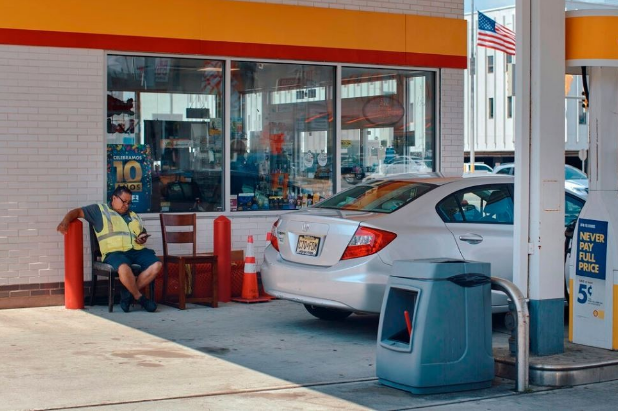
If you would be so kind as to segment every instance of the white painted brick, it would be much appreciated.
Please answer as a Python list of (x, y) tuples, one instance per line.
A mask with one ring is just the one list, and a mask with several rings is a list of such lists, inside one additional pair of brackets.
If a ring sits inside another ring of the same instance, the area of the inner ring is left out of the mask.
[[(0, 265), (1, 284), (37, 283), (63, 280), (63, 255), (61, 237), (55, 231), (55, 227), (67, 210), (80, 203), (91, 203), (91, 197), (100, 195), (103, 190), (104, 163), (103, 128), (104, 110), (102, 66), (103, 52), (98, 50), (55, 49), (35, 47), (0, 46), (0, 78), (10, 80), (0, 94), (0, 150), (4, 156), (0, 162), (1, 181), (11, 188), (13, 203), (0, 203), (0, 247), (3, 251), (0, 256), (11, 256), (13, 262)], [(93, 177), (100, 183), (94, 187), (88, 186), (70, 190), (68, 184), (76, 181), (74, 176), (68, 175), (68, 168), (61, 165), (70, 159), (65, 150), (75, 145), (79, 148), (81, 159), (76, 167), (71, 169), (75, 175)], [(95, 171), (89, 170), (94, 164), (99, 168)], [(88, 61), (94, 64), (88, 71)], [(75, 61), (85, 62), (76, 66)], [(100, 142), (89, 146), (88, 142)]]

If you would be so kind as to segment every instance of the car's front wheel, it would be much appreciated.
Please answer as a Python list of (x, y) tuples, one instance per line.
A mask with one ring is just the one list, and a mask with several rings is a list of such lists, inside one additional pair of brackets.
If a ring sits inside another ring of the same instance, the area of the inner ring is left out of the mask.
[(306, 310), (312, 315), (322, 320), (331, 321), (340, 321), (345, 319), (350, 316), (352, 312), (338, 309), (328, 308), (304, 304)]

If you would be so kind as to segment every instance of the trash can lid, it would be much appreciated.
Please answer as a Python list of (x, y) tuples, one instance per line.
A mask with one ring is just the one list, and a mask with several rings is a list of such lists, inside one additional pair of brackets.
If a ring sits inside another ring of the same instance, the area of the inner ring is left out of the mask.
[(391, 276), (395, 277), (415, 279), (432, 280), (448, 279), (454, 276), (470, 274), (472, 276), (477, 276), (481, 275), (491, 277), (490, 267), (490, 263), (442, 258), (432, 258), (430, 259), (406, 260), (398, 260), (393, 262)]

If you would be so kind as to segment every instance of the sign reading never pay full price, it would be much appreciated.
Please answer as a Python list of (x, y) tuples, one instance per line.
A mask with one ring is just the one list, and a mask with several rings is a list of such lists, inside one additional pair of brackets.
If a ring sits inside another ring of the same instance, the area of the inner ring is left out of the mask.
[(606, 274), (607, 238), (608, 222), (602, 221), (584, 219), (580, 219), (578, 223), (578, 233), (576, 241), (577, 246), (576, 265), (576, 275), (605, 280)]
[(576, 280), (574, 285), (575, 301), (577, 303), (575, 311), (579, 317), (601, 320), (605, 318), (606, 284), (605, 286), (606, 272), (607, 242), (608, 222), (584, 219), (579, 219), (576, 243)]

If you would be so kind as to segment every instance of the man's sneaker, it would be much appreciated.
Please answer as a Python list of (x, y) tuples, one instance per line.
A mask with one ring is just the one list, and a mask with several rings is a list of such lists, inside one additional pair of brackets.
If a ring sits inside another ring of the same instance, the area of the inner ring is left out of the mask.
[(154, 312), (157, 308), (157, 304), (152, 300), (148, 299), (143, 295), (139, 298), (138, 302), (146, 311), (150, 312)]
[(120, 305), (121, 309), (125, 312), (129, 312), (132, 301), (133, 296), (131, 294), (126, 288), (126, 287), (122, 286), (120, 292), (121, 297), (120, 301)]

